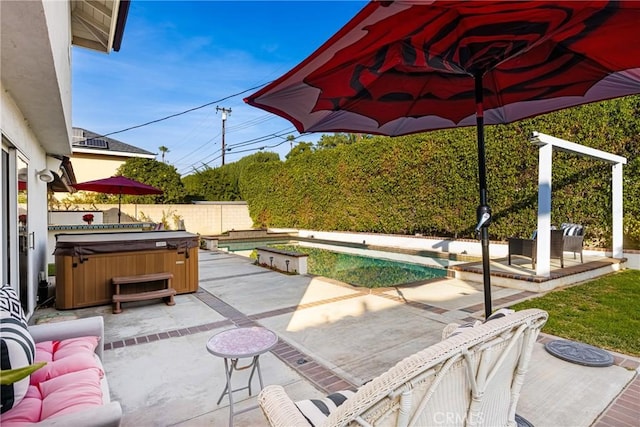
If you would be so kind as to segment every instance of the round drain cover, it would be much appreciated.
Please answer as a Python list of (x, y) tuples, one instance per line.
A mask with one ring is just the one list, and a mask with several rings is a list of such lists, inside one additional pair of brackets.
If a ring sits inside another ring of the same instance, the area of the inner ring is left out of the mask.
[(515, 414), (515, 419), (517, 426), (518, 427), (534, 427), (532, 423), (529, 422), (529, 421), (522, 417), (517, 414)]
[(614, 361), (613, 356), (606, 351), (590, 345), (578, 342), (563, 340), (555, 340), (545, 344), (545, 349), (551, 354), (563, 360), (585, 366), (598, 367), (604, 367), (611, 366)]

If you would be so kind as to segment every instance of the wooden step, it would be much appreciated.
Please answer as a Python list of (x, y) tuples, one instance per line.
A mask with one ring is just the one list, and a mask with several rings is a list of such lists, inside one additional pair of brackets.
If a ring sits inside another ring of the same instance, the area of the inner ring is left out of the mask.
[[(161, 289), (157, 290), (126, 294), (121, 294), (113, 295), (113, 302), (125, 302), (138, 301), (150, 299), (162, 298), (171, 297), (177, 294), (174, 288), (169, 288), (167, 289)], [(167, 305), (174, 305), (174, 302)]]

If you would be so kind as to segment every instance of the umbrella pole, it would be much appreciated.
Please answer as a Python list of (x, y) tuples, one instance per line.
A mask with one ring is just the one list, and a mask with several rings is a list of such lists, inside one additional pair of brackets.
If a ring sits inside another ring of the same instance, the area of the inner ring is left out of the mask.
[(486, 164), (484, 130), (483, 107), (483, 86), (481, 74), (475, 74), (475, 86), (477, 134), (478, 156), (479, 180), (479, 188), (480, 204), (477, 209), (477, 214), (478, 224), (475, 230), (480, 232), (480, 236), (482, 251), (483, 280), (484, 288), (485, 319), (491, 315), (492, 309), (490, 269), (489, 246), (489, 237), (488, 228), (491, 218), (491, 210), (488, 204), (487, 195)]
[(118, 216), (118, 224), (122, 223), (121, 222), (121, 200), (122, 192), (120, 192), (119, 195)]

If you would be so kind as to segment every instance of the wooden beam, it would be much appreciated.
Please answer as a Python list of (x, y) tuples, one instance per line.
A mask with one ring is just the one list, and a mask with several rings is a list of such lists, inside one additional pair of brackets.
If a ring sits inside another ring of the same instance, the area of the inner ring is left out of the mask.
[[(94, 37), (93, 41), (101, 46), (100, 50), (104, 51), (108, 51), (108, 33), (105, 33), (102, 29), (98, 27), (93, 20), (88, 21), (85, 19), (86, 15), (74, 13), (73, 20), (75, 21), (84, 28)], [(74, 34), (74, 41), (82, 39), (82, 38)], [(82, 46), (88, 47), (89, 46), (77, 43)], [(85, 38), (85, 40), (90, 41), (90, 40)]]
[(113, 10), (106, 7), (106, 5), (98, 1), (94, 0), (86, 0), (83, 2), (101, 13), (107, 18), (111, 20), (113, 16)]

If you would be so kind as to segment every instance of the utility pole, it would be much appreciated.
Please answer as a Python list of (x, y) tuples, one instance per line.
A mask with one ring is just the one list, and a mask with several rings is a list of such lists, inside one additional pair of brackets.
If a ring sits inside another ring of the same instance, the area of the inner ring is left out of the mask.
[(230, 115), (232, 111), (230, 107), (229, 109), (218, 107), (217, 105), (216, 109), (216, 113), (218, 111), (222, 111), (222, 150), (221, 163), (223, 167), (225, 163), (225, 153), (226, 149), (225, 144), (225, 124), (227, 117), (227, 113)]

